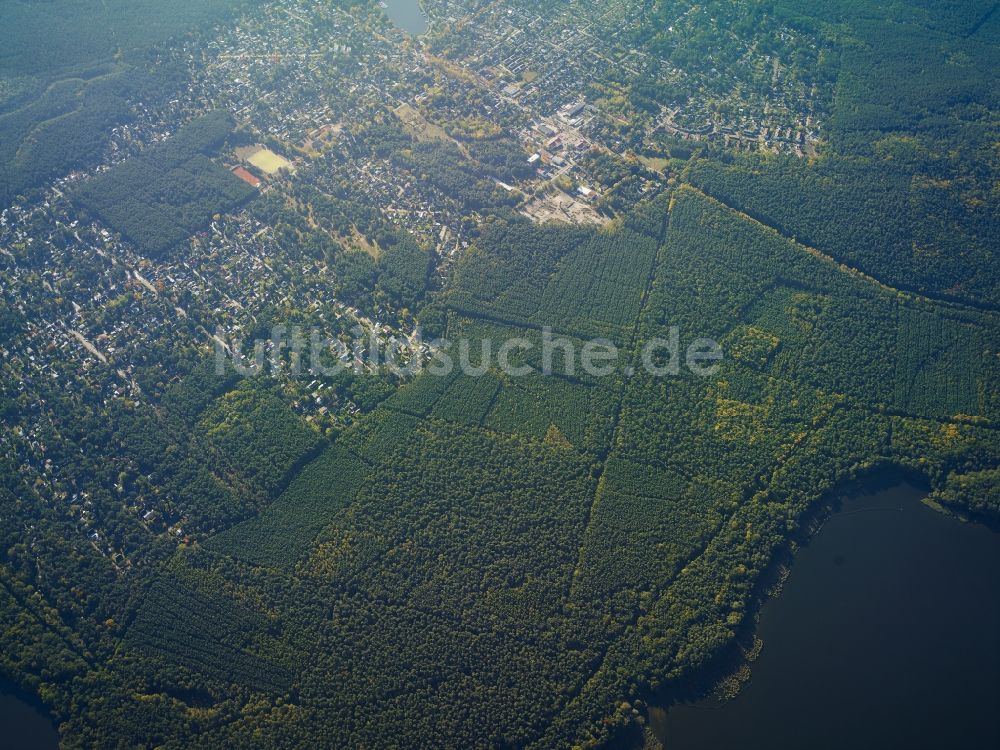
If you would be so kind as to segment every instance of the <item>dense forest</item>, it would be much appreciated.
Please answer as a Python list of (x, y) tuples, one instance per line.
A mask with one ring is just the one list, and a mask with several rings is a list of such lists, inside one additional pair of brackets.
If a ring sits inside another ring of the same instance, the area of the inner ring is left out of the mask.
[(98, 65), (51, 84), (35, 98), (12, 110), (0, 106), (0, 201), (7, 205), (16, 196), (72, 169), (92, 165), (103, 151), (113, 127), (130, 118), (130, 102), (142, 100), (151, 101), (181, 78), (182, 72), (175, 66), (146, 59), (133, 66), (110, 64)]
[(126, 161), (84, 184), (77, 193), (77, 200), (116, 231), (136, 244), (142, 253), (155, 257), (163, 255), (191, 236), (195, 231), (206, 226), (214, 214), (235, 208), (256, 194), (256, 190), (208, 158), (223, 144), (234, 126), (231, 119), (225, 112), (214, 112), (190, 122), (169, 140), (148, 149), (140, 156)]
[[(541, 320), (575, 341), (605, 328), (624, 346), (625, 359), (608, 378), (591, 378), (560, 359), (549, 376), (514, 377), (486, 366), (481, 375), (420, 376), (329, 445), (312, 436), (263, 380), (243, 381), (205, 369), (168, 390), (157, 419), (176, 421), (176, 427), (153, 429), (120, 416), (122, 451), (136, 457), (139, 484), (148, 470), (172, 498), (197, 498), (179, 550), (162, 556), (156, 577), (125, 606), (127, 627), (110, 629), (118, 650), (100, 683), (120, 698), (112, 703), (83, 700), (67, 715), (67, 729), (82, 742), (132, 743), (163, 732), (209, 744), (304, 745), (317, 736), (333, 736), (342, 745), (381, 745), (389, 735), (416, 745), (551, 747), (612, 741), (634, 719), (631, 705), (665, 682), (687, 678), (735, 637), (752, 607), (756, 582), (824, 492), (846, 478), (891, 464), (922, 472), (941, 502), (977, 513), (996, 513), (997, 381), (991, 367), (999, 344), (994, 313), (951, 306), (891, 288), (834, 262), (688, 186), (639, 209), (622, 227), (601, 232), (568, 228), (498, 227), (465, 260), (449, 297), (449, 335), (491, 342), (515, 336), (538, 342)], [(621, 365), (640, 362), (639, 342), (663, 335), (675, 324), (684, 334), (718, 337), (729, 354), (714, 376), (627, 374)], [(557, 304), (551, 291), (598, 260), (601, 273), (590, 276), (585, 306)], [(939, 375), (977, 352), (984, 362), (944, 387)], [(490, 284), (501, 261), (515, 295), (502, 299)], [(62, 675), (86, 674), (77, 651), (63, 649)], [(153, 439), (171, 443), (171, 450), (141, 443)], [(518, 362), (539, 364), (528, 350)], [(54, 686), (45, 694), (63, 706)]]
[(158, 55), (154, 47), (186, 32), (215, 23), (258, 0), (181, 0), (174, 2), (73, 0), (67, 3), (36, 3), (25, 0), (11, 0), (0, 8), (0, 203), (9, 204), (13, 198), (73, 169), (96, 164), (115, 126), (134, 119), (136, 106), (155, 106), (184, 79), (184, 69)]
[(1, 48), (0, 59), (3, 69), (31, 75), (109, 60), (118, 52), (149, 47), (174, 35), (207, 23), (216, 22), (239, 7), (248, 5), (254, 0), (180, 0), (166, 5), (150, 0), (73, 0), (69, 3), (34, 3), (29, 0), (11, 0), (0, 9)]
[(789, 20), (837, 46), (837, 79), (829, 127), (830, 142), (816, 163), (787, 158), (733, 157), (699, 160), (692, 165), (688, 178), (708, 193), (803, 242), (895, 286), (938, 297), (996, 308), (998, 302), (996, 227), (1000, 214), (1000, 201), (994, 188), (1000, 169), (995, 143), (999, 132), (995, 118), (1000, 53), (995, 42), (997, 16), (992, 2), (947, 3), (917, 2), (861, 15), (858, 2), (808, 3), (781, 0), (776, 9)]

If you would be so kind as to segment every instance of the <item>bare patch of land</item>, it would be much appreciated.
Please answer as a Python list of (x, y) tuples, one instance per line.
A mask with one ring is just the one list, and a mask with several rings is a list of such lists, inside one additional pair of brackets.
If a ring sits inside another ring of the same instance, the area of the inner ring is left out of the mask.
[(524, 207), (522, 212), (536, 223), (544, 223), (552, 221), (575, 224), (587, 224), (602, 225), (607, 223), (608, 219), (600, 215), (591, 206), (572, 197), (561, 191), (557, 190), (543, 196), (536, 198)]

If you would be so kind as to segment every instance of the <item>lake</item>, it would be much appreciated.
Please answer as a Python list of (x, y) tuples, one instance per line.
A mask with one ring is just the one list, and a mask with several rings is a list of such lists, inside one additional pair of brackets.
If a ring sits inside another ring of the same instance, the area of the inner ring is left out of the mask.
[(380, 4), (386, 14), (397, 27), (413, 35), (419, 35), (425, 33), (428, 29), (428, 23), (426, 17), (420, 7), (419, 0), (382, 0)]
[(12, 685), (0, 680), (0, 745), (6, 750), (58, 750), (59, 735), (53, 724), (40, 705), (29, 697), (23, 695)]
[(796, 556), (781, 594), (763, 604), (757, 632), (764, 644), (748, 684), (733, 701), (675, 705), (666, 712), (650, 710), (651, 726), (666, 750), (698, 750), (710, 748), (839, 750), (843, 749), (1000, 748), (1000, 534), (980, 524), (963, 523), (921, 504), (926, 492), (897, 478), (870, 482), (844, 500), (842, 507)]

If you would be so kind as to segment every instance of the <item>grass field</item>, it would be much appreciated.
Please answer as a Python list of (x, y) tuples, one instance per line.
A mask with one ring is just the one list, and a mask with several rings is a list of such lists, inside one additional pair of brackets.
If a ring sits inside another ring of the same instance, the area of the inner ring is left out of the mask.
[(292, 163), (283, 157), (266, 148), (262, 148), (250, 155), (247, 159), (249, 163), (270, 175), (275, 174), (282, 170), (287, 169), (294, 171)]
[(638, 158), (645, 166), (658, 171), (663, 171), (670, 163), (668, 159), (655, 157), (648, 157), (642, 156)]
[(393, 111), (402, 122), (407, 132), (422, 142), (444, 142), (449, 143), (453, 141), (441, 127), (426, 120), (421, 113), (409, 104), (404, 103)]

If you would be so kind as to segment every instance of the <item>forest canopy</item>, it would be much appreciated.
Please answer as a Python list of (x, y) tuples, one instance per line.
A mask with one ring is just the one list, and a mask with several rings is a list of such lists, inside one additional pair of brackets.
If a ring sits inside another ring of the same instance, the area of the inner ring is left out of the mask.
[(188, 123), (168, 141), (150, 148), (139, 157), (126, 161), (83, 185), (76, 194), (79, 202), (123, 236), (134, 242), (144, 254), (155, 257), (164, 255), (207, 224), (214, 214), (235, 208), (256, 194), (256, 190), (210, 159), (230, 134), (233, 124), (227, 113), (214, 112)]

